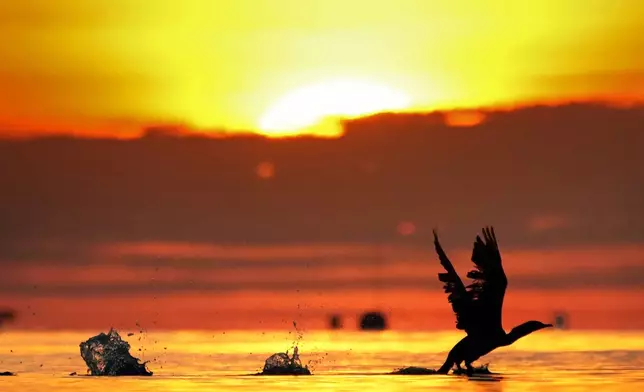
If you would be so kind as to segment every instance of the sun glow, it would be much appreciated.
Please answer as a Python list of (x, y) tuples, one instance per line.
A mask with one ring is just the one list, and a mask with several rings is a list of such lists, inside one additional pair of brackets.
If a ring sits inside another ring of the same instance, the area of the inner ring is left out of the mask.
[(268, 109), (259, 121), (259, 129), (268, 136), (284, 136), (302, 134), (314, 134), (320, 136), (338, 136), (341, 132), (340, 124), (332, 119), (361, 116), (383, 111), (396, 111), (405, 109), (411, 106), (411, 99), (407, 94), (386, 86), (362, 80), (349, 80), (341, 79), (323, 82), (300, 88), (289, 92)]

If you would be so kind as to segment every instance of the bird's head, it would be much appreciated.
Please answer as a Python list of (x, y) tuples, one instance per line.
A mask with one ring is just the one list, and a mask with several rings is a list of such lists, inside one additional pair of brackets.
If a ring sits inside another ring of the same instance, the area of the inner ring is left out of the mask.
[(547, 324), (537, 321), (532, 320), (521, 324), (514, 328), (512, 330), (508, 335), (512, 342), (533, 332), (550, 327), (554, 326), (551, 324)]
[(552, 324), (546, 324), (539, 321), (531, 320), (521, 325), (530, 330), (532, 332), (542, 329), (550, 327), (554, 327), (553, 326)]

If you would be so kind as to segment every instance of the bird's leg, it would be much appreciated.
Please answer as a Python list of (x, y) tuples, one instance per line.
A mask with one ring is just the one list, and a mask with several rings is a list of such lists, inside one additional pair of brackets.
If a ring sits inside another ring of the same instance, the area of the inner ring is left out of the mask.
[(474, 370), (471, 363), (466, 361), (465, 363), (467, 370), (467, 374), (468, 376), (472, 376), (474, 372)]
[(448, 374), (451, 369), (452, 371), (453, 366), (455, 362), (452, 360), (452, 356), (449, 356), (449, 354), (444, 363), (441, 367), (437, 372), (440, 374)]
[(463, 370), (461, 366), (461, 363), (460, 362), (456, 362), (456, 366), (458, 371), (461, 372)]

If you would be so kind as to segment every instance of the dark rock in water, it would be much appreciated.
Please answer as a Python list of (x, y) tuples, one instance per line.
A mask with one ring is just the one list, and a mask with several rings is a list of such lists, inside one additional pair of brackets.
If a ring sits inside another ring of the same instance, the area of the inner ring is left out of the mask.
[(367, 312), (361, 316), (360, 323), (360, 330), (383, 330), (387, 329), (387, 324), (385, 316), (379, 312)]
[[(482, 374), (489, 375), (494, 374), (489, 370), (488, 365), (483, 365), (479, 367), (473, 367), (473, 375)], [(453, 370), (453, 374), (456, 375), (467, 375), (467, 369), (463, 367), (460, 371), (458, 368)]]
[(146, 369), (145, 362), (140, 364), (139, 359), (132, 357), (129, 352), (130, 346), (127, 342), (122, 340), (120, 336), (116, 330), (110, 329), (108, 334), (102, 333), (89, 339), (85, 342), (80, 343), (80, 352), (81, 356), (87, 365), (92, 376), (151, 376), (153, 373)]
[(390, 374), (405, 375), (425, 375), (438, 374), (436, 370), (432, 369), (425, 368), (419, 367), (415, 367), (410, 367), (400, 368), (395, 370)]
[(16, 316), (14, 311), (12, 310), (0, 310), (0, 326), (5, 322), (12, 321), (14, 320)]
[(340, 315), (335, 314), (331, 316), (329, 320), (329, 325), (331, 329), (341, 329), (343, 326), (342, 319)]
[(0, 372), (0, 376), (15, 376), (15, 373), (9, 372), (10, 371), (6, 371), (4, 372)]
[(296, 346), (293, 356), (289, 357), (287, 353), (277, 353), (272, 355), (266, 359), (264, 367), (261, 373), (256, 374), (259, 375), (312, 375), (308, 367), (302, 365), (299, 358), (297, 347)]

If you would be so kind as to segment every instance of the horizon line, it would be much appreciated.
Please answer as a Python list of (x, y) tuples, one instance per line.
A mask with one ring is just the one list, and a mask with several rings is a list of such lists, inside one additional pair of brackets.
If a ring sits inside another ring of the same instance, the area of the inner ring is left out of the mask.
[[(540, 100), (478, 106), (468, 106), (445, 108), (397, 110), (385, 110), (357, 116), (327, 116), (311, 126), (318, 125), (330, 120), (334, 121), (344, 130), (338, 134), (325, 135), (317, 133), (307, 133), (305, 128), (298, 130), (286, 130), (274, 133), (255, 129), (236, 129), (223, 126), (215, 127), (201, 127), (193, 125), (186, 121), (151, 121), (147, 124), (142, 120), (139, 125), (134, 121), (132, 126), (139, 131), (118, 135), (118, 121), (107, 119), (104, 126), (97, 127), (106, 130), (114, 128), (114, 133), (102, 132), (93, 135), (91, 131), (71, 130), (49, 130), (28, 125), (4, 125), (0, 123), (0, 141), (23, 141), (56, 139), (135, 141), (153, 138), (178, 139), (246, 139), (269, 140), (296, 140), (301, 139), (334, 140), (341, 139), (346, 136), (346, 124), (381, 116), (435, 116), (442, 121), (435, 123), (450, 128), (459, 128), (472, 127), (486, 122), (486, 117), (492, 115), (500, 115), (538, 108), (548, 108), (552, 109), (579, 106), (596, 107), (608, 109), (644, 109), (644, 99), (637, 100), (585, 99), (572, 99), (560, 101)], [(471, 119), (448, 118), (452, 115), (474, 115), (479, 117)]]

